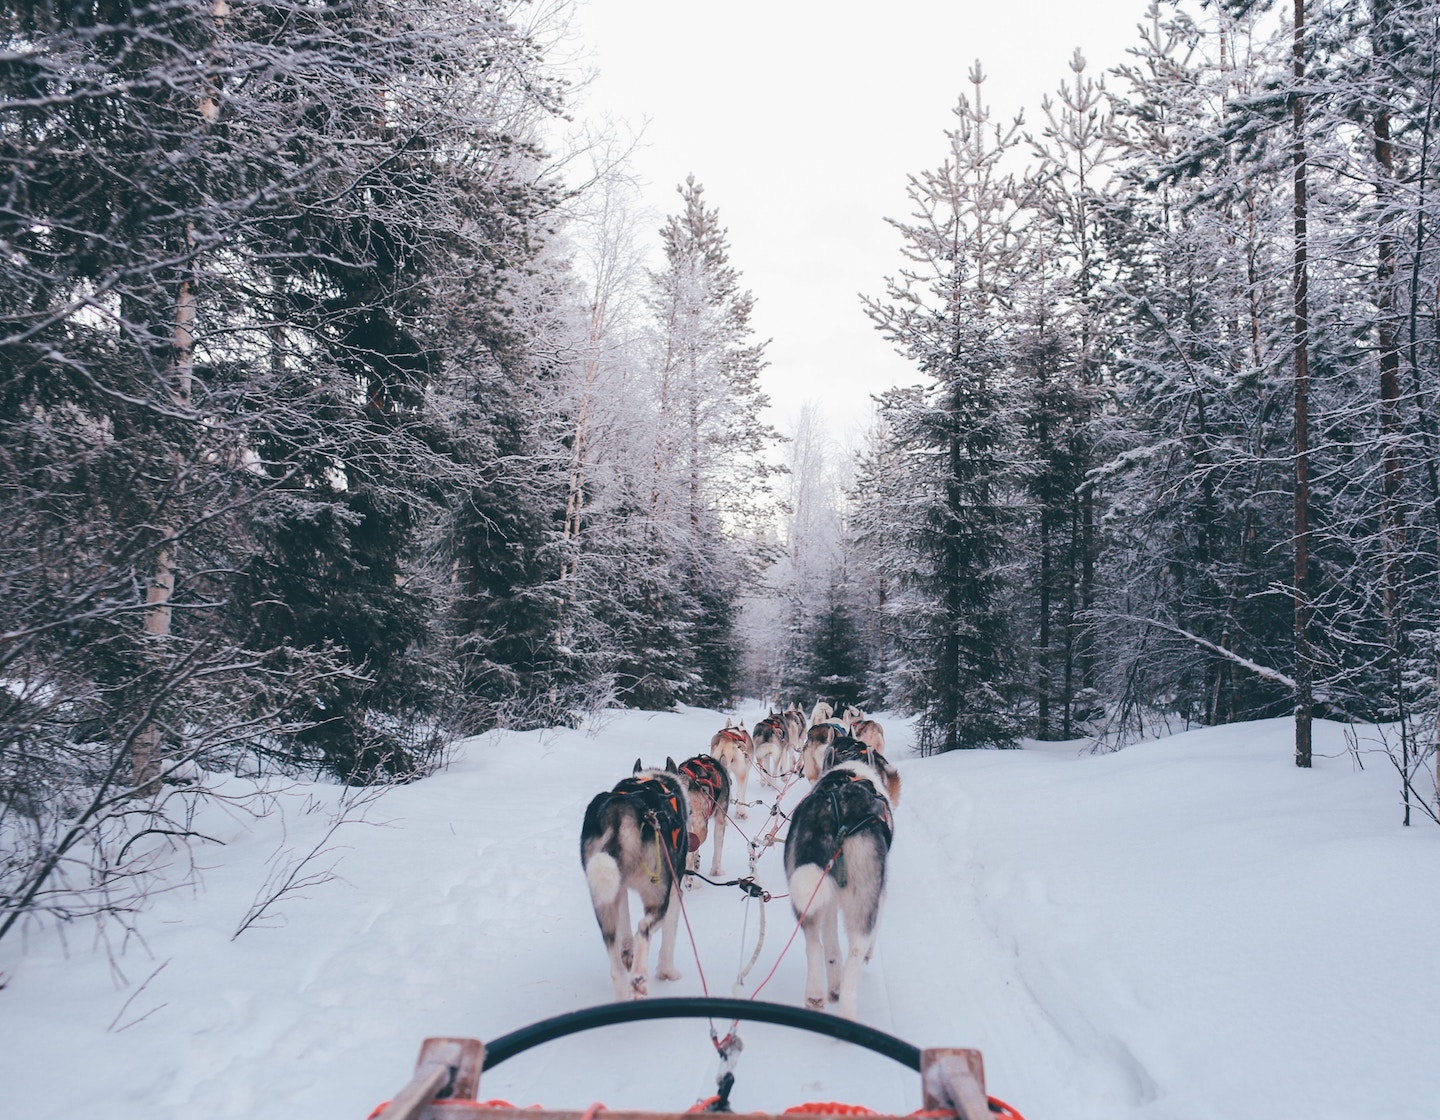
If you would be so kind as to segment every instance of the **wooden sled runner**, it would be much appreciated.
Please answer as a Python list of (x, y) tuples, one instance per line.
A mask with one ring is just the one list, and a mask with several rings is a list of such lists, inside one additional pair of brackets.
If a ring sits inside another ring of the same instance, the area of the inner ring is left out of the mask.
[[(729, 1112), (728, 1095), (734, 1074), (724, 1073), (717, 1096), (681, 1112), (653, 1112), (593, 1107), (584, 1111), (553, 1111), (477, 1099), (482, 1071), (542, 1043), (593, 1028), (648, 1019), (685, 1018), (766, 1022), (827, 1035), (884, 1055), (921, 1074), (924, 1100), (922, 1112), (910, 1116), (956, 1120), (1024, 1120), (1013, 1108), (985, 1094), (982, 1055), (974, 1049), (916, 1047), (893, 1036), (852, 1021), (800, 1007), (742, 999), (688, 997), (656, 999), (607, 1004), (544, 1020), (486, 1043), (474, 1039), (432, 1038), (424, 1040), (413, 1079), (391, 1101), (372, 1112), (370, 1120), (593, 1120), (603, 1111), (604, 1120), (682, 1120), (704, 1111)], [(745, 1113), (756, 1120), (777, 1120), (810, 1116), (856, 1115), (901, 1120), (852, 1105), (810, 1102), (777, 1113)]]

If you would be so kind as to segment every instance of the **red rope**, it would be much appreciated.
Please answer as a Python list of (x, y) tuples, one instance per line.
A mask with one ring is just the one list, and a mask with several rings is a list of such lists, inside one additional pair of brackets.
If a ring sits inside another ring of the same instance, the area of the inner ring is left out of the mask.
[(799, 774), (793, 772), (790, 779), (783, 788), (779, 789), (771, 814), (775, 818), (767, 834), (749, 842), (749, 846), (756, 859), (773, 844), (780, 829), (786, 821), (780, 806)]
[(661, 845), (663, 851), (672, 876), (673, 890), (675, 897), (679, 904), (682, 917), (684, 921), (692, 948), (698, 973), (701, 981), (703, 994), (709, 998), (708, 987), (703, 970), (697, 945), (684, 903), (684, 892), (683, 879), (677, 875), (668, 848)]
[(747, 841), (747, 845), (753, 843), (750, 838), (738, 824), (733, 816), (729, 813), (728, 806), (724, 812), (728, 823), (732, 827)]
[[(805, 1114), (835, 1116), (878, 1116), (882, 1114), (865, 1106), (832, 1101), (828, 1102), (808, 1102), (785, 1109), (780, 1115)], [(1003, 1120), (1024, 1120), (1020, 1113), (1003, 1101), (992, 1096), (987, 1098), (990, 1114)], [(919, 1110), (908, 1114), (909, 1120), (954, 1120), (956, 1113), (949, 1110)]]
[(825, 866), (808, 901), (799, 916), (790, 936), (767, 976), (754, 991), (749, 998), (754, 1000), (776, 972), (779, 964), (797, 936), (819, 891), (840, 853), (844, 839)]

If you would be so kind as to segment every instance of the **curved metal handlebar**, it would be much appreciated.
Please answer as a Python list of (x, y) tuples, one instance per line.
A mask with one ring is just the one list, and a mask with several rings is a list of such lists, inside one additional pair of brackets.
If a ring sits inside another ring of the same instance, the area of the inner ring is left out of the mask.
[(742, 999), (711, 997), (675, 997), (612, 1003), (581, 1010), (546, 1019), (497, 1038), (485, 1045), (483, 1069), (487, 1070), (539, 1044), (598, 1027), (645, 1020), (679, 1018), (721, 1018), (763, 1022), (810, 1031), (846, 1041), (883, 1055), (917, 1072), (921, 1069), (921, 1049), (889, 1034), (846, 1019), (800, 1007)]

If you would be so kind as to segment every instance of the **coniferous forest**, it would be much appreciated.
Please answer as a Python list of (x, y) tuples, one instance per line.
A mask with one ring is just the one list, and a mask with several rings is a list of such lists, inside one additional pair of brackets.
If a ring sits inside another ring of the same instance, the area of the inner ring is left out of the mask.
[(968, 73), (931, 167), (893, 169), (906, 188), (892, 277), (835, 315), (865, 316), (911, 362), (914, 380), (883, 393), (862, 447), (841, 451), (809, 409), (783, 434), (769, 420), (753, 300), (702, 168), (678, 186), (672, 214), (645, 225), (607, 148), (552, 150), (568, 94), (524, 0), (8, 3), (0, 65), (0, 428), (0, 938), (23, 916), (123, 912), (143, 896), (145, 871), (184, 847), (195, 799), (223, 795), (225, 774), (307, 774), (365, 786), (424, 776), (458, 735), (570, 723), (609, 704), (648, 708), (821, 698), (918, 715), (923, 750), (1012, 746), (1022, 737), (1118, 744), (1173, 728), (1295, 713), (1302, 766), (1312, 717), (1391, 723), (1405, 803), (1433, 816), (1440, 596), (1440, 189), (1430, 172), (1440, 119), (1440, 6), (1430, 0), (1152, 5), (1124, 66), (1098, 75), (1078, 53), (1030, 121), (992, 110), (979, 63)]

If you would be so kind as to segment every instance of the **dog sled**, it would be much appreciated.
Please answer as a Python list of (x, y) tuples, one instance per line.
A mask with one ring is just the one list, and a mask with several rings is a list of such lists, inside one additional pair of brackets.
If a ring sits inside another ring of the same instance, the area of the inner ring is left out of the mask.
[[(521, 1108), (504, 1101), (478, 1099), (482, 1072), (537, 1045), (590, 1029), (643, 1020), (679, 1018), (764, 1022), (827, 1035), (890, 1058), (920, 1074), (924, 1105), (906, 1120), (1024, 1120), (1016, 1110), (985, 1093), (982, 1055), (977, 1049), (920, 1048), (879, 1030), (842, 1018), (801, 1007), (734, 998), (682, 997), (611, 1003), (550, 1018), (487, 1042), (462, 1038), (426, 1038), (411, 1081), (390, 1101), (376, 1108), (367, 1120), (597, 1120), (603, 1113), (603, 1120), (678, 1120), (704, 1112), (730, 1113), (729, 1096), (734, 1083), (733, 1063), (739, 1047), (732, 1033), (721, 1039), (711, 1032), (722, 1063), (715, 1095), (679, 1112), (655, 1112), (608, 1108), (597, 1104), (580, 1111), (551, 1111), (538, 1106)], [(806, 1102), (777, 1113), (746, 1112), (756, 1120), (802, 1120), (809, 1116), (859, 1116), (887, 1120), (902, 1120), (863, 1107), (832, 1102)]]

